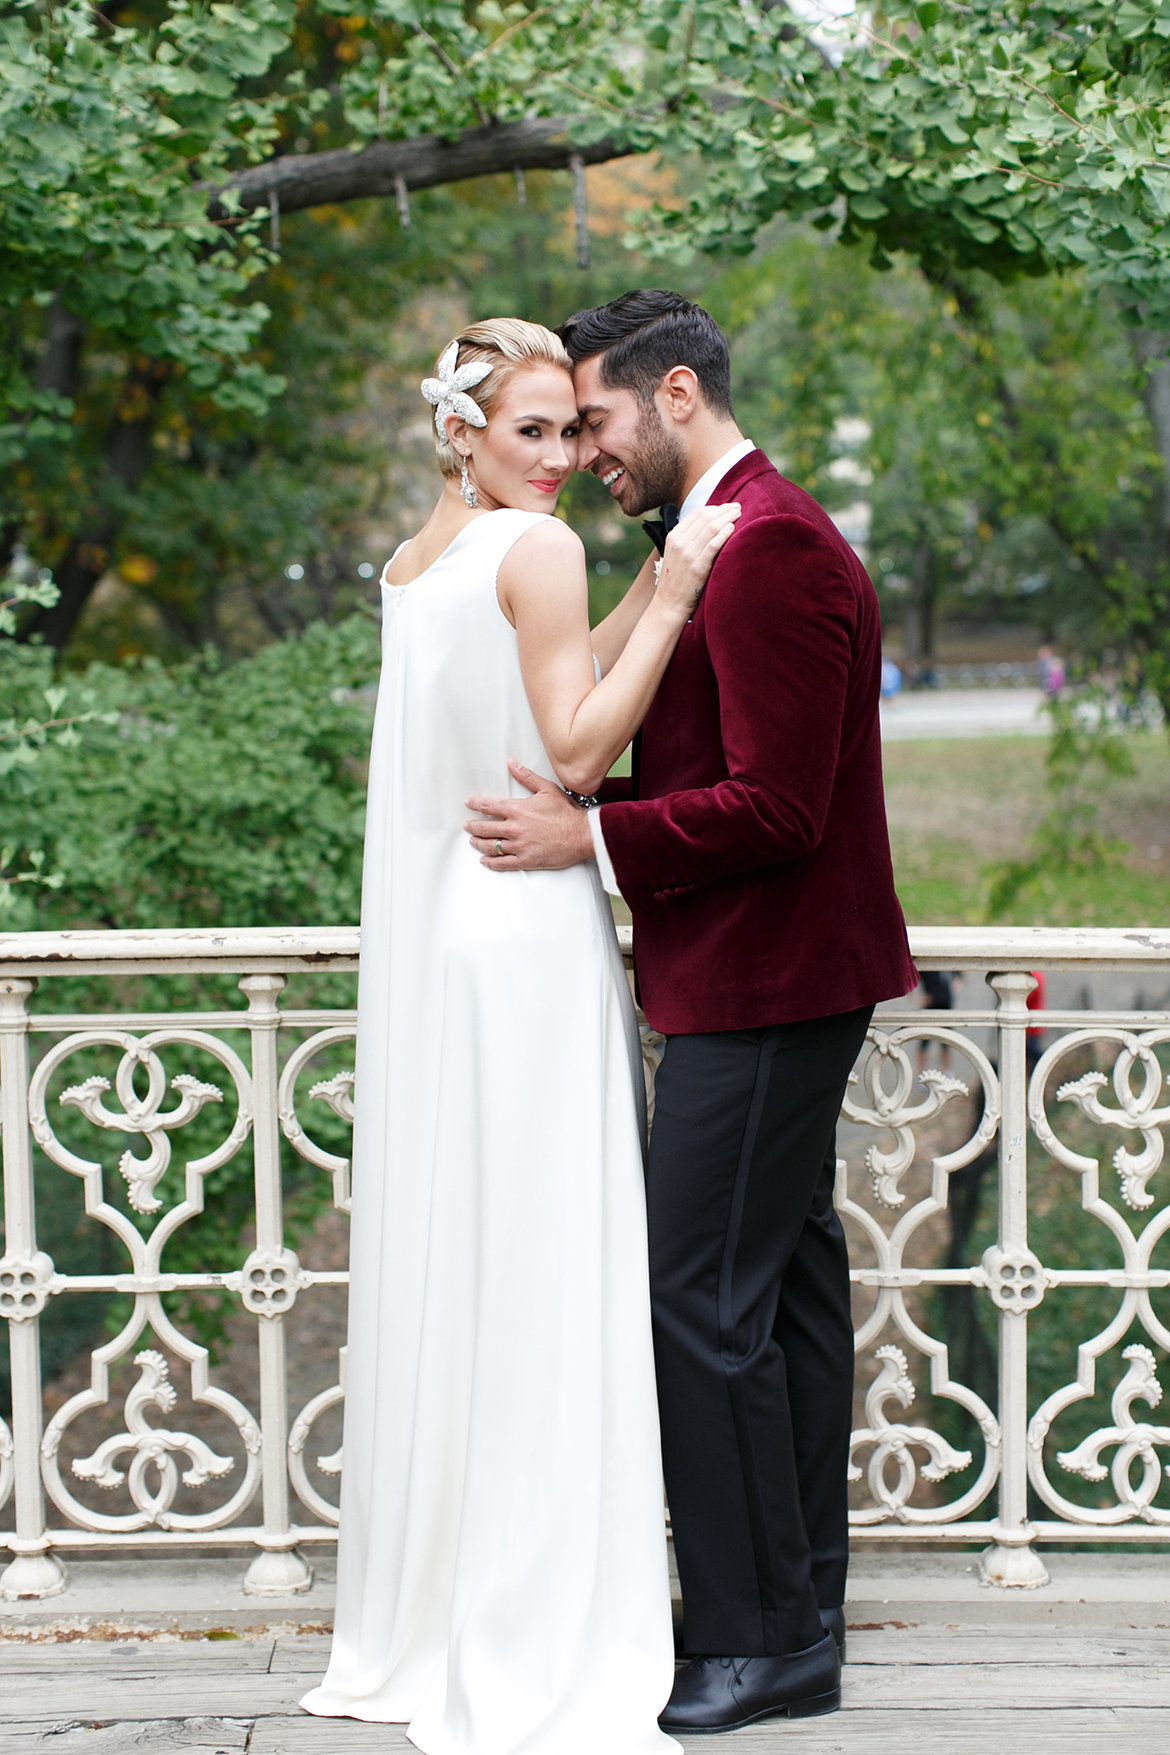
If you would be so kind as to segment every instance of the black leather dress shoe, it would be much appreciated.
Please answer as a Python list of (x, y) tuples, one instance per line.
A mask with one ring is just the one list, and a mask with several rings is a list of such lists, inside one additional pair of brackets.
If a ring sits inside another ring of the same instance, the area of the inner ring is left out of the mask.
[(840, 1705), (840, 1659), (834, 1638), (829, 1633), (815, 1645), (795, 1654), (745, 1657), (698, 1656), (677, 1671), (670, 1699), (658, 1722), (665, 1731), (697, 1734), (730, 1731), (772, 1717), (804, 1717), (834, 1712)]
[(842, 1664), (846, 1658), (846, 1626), (843, 1608), (821, 1609), (819, 1613), (822, 1629), (834, 1637)]

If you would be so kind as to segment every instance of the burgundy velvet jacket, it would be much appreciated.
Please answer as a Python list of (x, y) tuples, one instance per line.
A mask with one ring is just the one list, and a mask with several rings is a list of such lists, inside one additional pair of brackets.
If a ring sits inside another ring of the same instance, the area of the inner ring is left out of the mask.
[(636, 742), (632, 783), (607, 783), (599, 821), (622, 894), (632, 910), (639, 996), (649, 1022), (664, 1034), (729, 1031), (833, 1015), (904, 994), (918, 981), (894, 887), (882, 785), (879, 715), (881, 647), (878, 599), (865, 569), (820, 506), (754, 450), (721, 480), (711, 500), (742, 503), (740, 522), (716, 562), (693, 620), (686, 626)]

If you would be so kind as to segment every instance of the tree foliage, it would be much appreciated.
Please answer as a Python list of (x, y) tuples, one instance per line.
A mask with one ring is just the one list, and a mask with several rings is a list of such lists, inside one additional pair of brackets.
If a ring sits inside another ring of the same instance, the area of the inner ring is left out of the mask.
[[(49, 575), (29, 577), (26, 564), (0, 578), (0, 779), (23, 773), (25, 781), (46, 750), (71, 750), (80, 743), (80, 729), (101, 718), (91, 690), (71, 690), (54, 679), (44, 651), (30, 651), (15, 644), (17, 606), (31, 604), (52, 607), (58, 592)], [(27, 822), (22, 829), (6, 811), (0, 841), (0, 921), (9, 926), (22, 884), (49, 890), (59, 889), (65, 876), (48, 864), (36, 821)]]
[[(303, 75), (270, 94), (250, 89), (286, 46), (294, 11), (291, 0), (246, 0), (245, 6), (173, 4), (153, 28), (113, 23), (82, 0), (15, 0), (0, 20), (0, 282), (6, 309), (15, 313), (27, 299), (44, 309), (52, 304), (105, 339), (186, 372), (196, 389), (212, 394), (226, 407), (253, 407), (280, 387), (249, 354), (266, 314), (263, 306), (240, 297), (265, 264), (254, 219), (227, 229), (210, 221), (202, 181), (271, 152), (280, 120), (303, 88)], [(3, 391), (13, 416), (2, 435), (4, 462), (20, 456), (29, 442), (52, 435), (74, 412), (67, 383), (38, 383), (26, 357), (5, 352)]]
[(931, 661), (930, 624), (944, 618), (1022, 620), (1088, 656), (1142, 652), (1147, 687), (1159, 622), (1134, 626), (1133, 605), (1147, 601), (1163, 563), (1158, 518), (1162, 462), (1143, 397), (1144, 375), (1115, 302), (1093, 289), (1083, 271), (1007, 284), (973, 270), (934, 285), (902, 258), (881, 272), (810, 228), (782, 222), (763, 234), (757, 251), (710, 278), (701, 295), (730, 334), (739, 422), (791, 476), (835, 511), (866, 500), (873, 516), (867, 551), (888, 627), (918, 621), (911, 657)]
[(715, 90), (731, 99), (725, 107), (706, 102), (694, 79), (677, 92), (692, 145), (706, 154), (707, 175), (679, 214), (667, 216), (668, 236), (709, 249), (749, 249), (761, 224), (779, 211), (838, 225), (843, 241), (867, 240), (879, 263), (903, 250), (934, 274), (977, 266), (1004, 275), (1081, 265), (1146, 322), (1170, 326), (1170, 93), (1170, 5), (1164, 0), (1079, 0), (1072, 6), (1033, 0), (972, 0), (964, 5), (888, 3), (854, 24), (838, 58), (825, 57), (805, 35), (787, 36), (771, 12), (754, 19), (750, 8), (677, 9), (676, 33), (690, 32), (692, 17), (704, 21), (694, 47), (716, 66)]
[[(116, 666), (92, 665), (78, 682), (99, 717), (87, 728), (82, 748), (45, 747), (34, 766), (13, 771), (6, 783), (5, 835), (38, 846), (65, 878), (51, 900), (55, 927), (214, 926), (351, 922), (358, 914), (365, 777), (373, 684), (377, 674), (377, 629), (370, 615), (357, 615), (266, 646), (252, 658), (229, 665), (212, 649), (170, 668), (153, 659)], [(24, 690), (31, 716), (51, 680), (50, 652), (33, 648), (23, 654)], [(12, 905), (10, 926), (36, 925), (29, 902), (21, 898)]]
[[(646, 243), (672, 260), (750, 252), (777, 214), (810, 220), (881, 265), (906, 257), (955, 294), (975, 269), (1006, 278), (1072, 268), (1109, 293), (1146, 339), (1170, 325), (1167, 67), (1170, 56), (1170, 0), (1053, 4), (1046, 0), (973, 0), (961, 7), (896, 0), (854, 19), (828, 48), (800, 10), (760, 0), (550, 0), (540, 5), (483, 0), (113, 0), (100, 11), (80, 0), (8, 0), (0, 11), (0, 299), (3, 303), (0, 556), (21, 539), (60, 583), (60, 602), (29, 614), (24, 629), (64, 644), (99, 580), (115, 565), (134, 583), (152, 566), (164, 645), (223, 638), (205, 612), (210, 574), (248, 566), (228, 534), (252, 494), (260, 569), (271, 569), (298, 500), (321, 526), (342, 523), (362, 491), (338, 441), (337, 417), (360, 381), (360, 348), (340, 362), (338, 339), (369, 327), (360, 289), (335, 308), (329, 284), (347, 254), (391, 311), (425, 278), (440, 282), (456, 264), (459, 229), (445, 197), (411, 208), (409, 189), (519, 163), (569, 164), (573, 153), (659, 152), (677, 167), (686, 198), (671, 194), (642, 229)], [(340, 164), (346, 199), (371, 191), (395, 204), (344, 229), (338, 208), (317, 208), (315, 239), (287, 214), (320, 200)], [(308, 395), (263, 429), (280, 391), (296, 379)], [(1153, 576), (1138, 572), (1133, 616), (1149, 617)], [(1156, 338), (1142, 356), (1168, 374)], [(1160, 536), (1170, 543), (1170, 484)]]
[[(893, 275), (882, 322), (866, 330), (876, 356), (872, 376), (874, 542), (880, 577), (901, 578), (917, 604), (920, 636), (927, 635), (934, 612), (962, 613), (965, 598), (1021, 603), (1047, 634), (1090, 654), (1116, 642), (1116, 631), (1104, 635), (1117, 597), (1118, 570), (1122, 565), (1150, 580), (1163, 565), (1156, 509), (1162, 464), (1142, 399), (1143, 373), (1133, 358), (1118, 311), (1078, 274), (1004, 289), (977, 275), (944, 290)], [(930, 641), (924, 637), (920, 657), (930, 661)], [(1121, 644), (1134, 648), (1132, 631)]]

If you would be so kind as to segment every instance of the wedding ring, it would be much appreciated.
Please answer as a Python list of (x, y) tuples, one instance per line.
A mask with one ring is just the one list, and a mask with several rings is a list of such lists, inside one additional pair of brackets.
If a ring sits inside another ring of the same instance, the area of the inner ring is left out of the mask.
[(497, 837), (495, 841), (495, 856), (498, 858), (503, 856), (502, 838)]

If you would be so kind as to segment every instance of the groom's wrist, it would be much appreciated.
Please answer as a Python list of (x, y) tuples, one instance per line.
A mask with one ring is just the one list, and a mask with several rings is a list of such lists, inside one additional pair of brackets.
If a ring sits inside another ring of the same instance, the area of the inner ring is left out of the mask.
[(590, 828), (590, 812), (584, 809), (576, 809), (569, 825), (569, 833), (570, 849), (573, 855), (573, 863), (584, 863), (594, 859), (594, 847), (593, 838)]
[(619, 896), (620, 891), (612, 861), (609, 854), (602, 829), (600, 808), (593, 808), (586, 812), (592, 846), (592, 856), (596, 863), (599, 877), (603, 887), (610, 895)]

